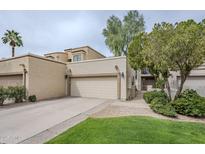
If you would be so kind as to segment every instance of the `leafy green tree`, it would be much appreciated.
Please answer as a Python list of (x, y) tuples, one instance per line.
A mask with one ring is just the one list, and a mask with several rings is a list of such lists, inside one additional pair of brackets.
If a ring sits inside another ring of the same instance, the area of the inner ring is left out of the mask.
[(177, 90), (175, 97), (175, 100), (179, 96), (183, 88), (183, 86), (185, 82), (191, 71), (195, 68), (199, 66), (204, 62), (205, 58), (205, 24), (204, 19), (201, 23), (197, 23), (193, 20), (186, 20), (188, 21), (183, 21), (175, 25), (175, 29), (173, 35), (170, 39), (169, 42), (166, 47), (165, 52), (167, 57), (170, 61), (170, 63), (169, 67), (173, 70), (178, 71), (180, 75), (180, 84)]
[(105, 38), (105, 43), (109, 48), (114, 55), (114, 56), (127, 55), (127, 52), (129, 44), (133, 39), (134, 37), (135, 36), (144, 31), (144, 19), (142, 15), (137, 12), (139, 11), (129, 11), (127, 15), (124, 18), (122, 22), (118, 17), (114, 16), (111, 16), (107, 21), (107, 26), (104, 30), (103, 28), (103, 34)]
[(23, 46), (22, 38), (19, 34), (19, 33), (14, 31), (14, 30), (9, 31), (8, 29), (7, 31), (2, 38), (3, 43), (5, 44), (9, 43), (9, 44), (12, 48), (12, 57), (16, 56), (15, 55), (15, 47), (18, 47)]
[(146, 35), (145, 33), (140, 33), (140, 34), (135, 36), (133, 39), (133, 40), (130, 44), (128, 48), (128, 59), (129, 63), (133, 69), (137, 70), (142, 69), (146, 67), (144, 60), (144, 56), (142, 51), (144, 47)]
[(128, 58), (130, 63), (133, 68), (137, 69), (141, 69), (145, 67), (149, 69), (151, 74), (157, 79), (162, 78), (165, 82), (170, 98), (171, 98), (170, 89), (168, 79), (170, 75), (170, 71), (178, 71), (180, 75), (181, 83), (176, 92), (175, 99), (178, 98), (183, 88), (184, 83), (192, 70), (200, 65), (204, 62), (205, 58), (205, 20), (197, 24), (194, 20), (187, 20), (174, 25), (167, 23), (156, 24), (150, 33), (142, 35), (136, 36), (133, 40), (129, 47), (128, 54)]
[(169, 42), (169, 40), (172, 36), (174, 30), (174, 26), (171, 24), (163, 22), (164, 23), (159, 24), (155, 24), (152, 30), (147, 36), (146, 43), (143, 50), (143, 54), (145, 58), (145, 64), (149, 69), (152, 75), (153, 74), (155, 77), (156, 81), (164, 81), (160, 88), (162, 88), (166, 86), (168, 93), (169, 99), (171, 99), (171, 91), (168, 79), (170, 75), (169, 59), (168, 58), (166, 55), (165, 50), (166, 47)]
[(148, 68), (150, 73), (151, 73), (157, 82), (161, 89), (164, 89), (165, 83), (168, 91), (169, 97), (171, 100), (171, 93), (170, 86), (168, 80), (168, 79), (170, 75), (169, 70), (169, 66), (167, 58), (164, 53), (164, 49), (166, 46), (173, 32), (173, 24), (163, 23), (161, 24), (155, 24), (152, 30), (152, 32), (146, 34), (146, 33), (140, 35), (135, 37), (135, 38), (132, 42), (129, 47), (128, 54), (128, 58), (132, 67), (136, 68), (134, 69), (139, 69)]

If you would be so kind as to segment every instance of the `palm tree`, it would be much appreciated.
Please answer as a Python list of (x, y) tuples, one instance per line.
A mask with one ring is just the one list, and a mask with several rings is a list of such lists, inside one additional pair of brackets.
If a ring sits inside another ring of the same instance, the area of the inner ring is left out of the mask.
[(22, 38), (19, 34), (19, 33), (14, 31), (14, 30), (9, 31), (8, 29), (7, 31), (2, 38), (3, 43), (5, 44), (9, 43), (9, 44), (12, 48), (12, 57), (16, 56), (15, 55), (15, 47), (18, 47), (23, 46)]

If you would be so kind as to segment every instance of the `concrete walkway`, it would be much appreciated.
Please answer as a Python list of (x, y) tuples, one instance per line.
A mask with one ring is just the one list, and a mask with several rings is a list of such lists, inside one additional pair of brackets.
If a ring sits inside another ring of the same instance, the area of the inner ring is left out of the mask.
[[(54, 100), (44, 101), (28, 105), (16, 107), (17, 108), (0, 108), (0, 143), (42, 143), (49, 139), (53, 137), (57, 134), (68, 128), (68, 127), (81, 121), (88, 117), (87, 113), (91, 110), (97, 107), (102, 105), (108, 101), (101, 99), (77, 98), (63, 98)], [(45, 135), (43, 133), (44, 137), (36, 139), (35, 136), (41, 134), (47, 130), (51, 130), (50, 129), (56, 133), (52, 133)], [(60, 125), (58, 124), (62, 124), (60, 129), (52, 129), (51, 128), (55, 127)], [(66, 122), (70, 124), (63, 127)], [(31, 139), (35, 138), (34, 140)]]
[(177, 115), (177, 118), (172, 118), (164, 116), (160, 114), (158, 114), (152, 111), (147, 103), (141, 98), (136, 99), (131, 101), (122, 102), (120, 101), (116, 101), (112, 103), (108, 106), (102, 110), (93, 114), (92, 117), (98, 118), (109, 117), (129, 116), (149, 116), (162, 119), (165, 119), (179, 121), (198, 122), (205, 123), (205, 118), (197, 118), (189, 117), (181, 115)]

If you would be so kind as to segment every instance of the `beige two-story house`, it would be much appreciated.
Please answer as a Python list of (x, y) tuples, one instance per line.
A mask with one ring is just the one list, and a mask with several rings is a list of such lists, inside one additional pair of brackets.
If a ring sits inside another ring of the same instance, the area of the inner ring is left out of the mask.
[(12, 58), (0, 60), (0, 86), (14, 86), (18, 85), (25, 86), (27, 92), (27, 96), (32, 95), (36, 95), (38, 100), (48, 99), (68, 96), (89, 97), (109, 99), (117, 99), (124, 100), (131, 99), (135, 97), (135, 72), (129, 65), (126, 57), (122, 56), (118, 57), (109, 57), (107, 58), (99, 52), (95, 50), (88, 46), (78, 48), (66, 49), (60, 52), (52, 52), (41, 56), (30, 54), (20, 56)]

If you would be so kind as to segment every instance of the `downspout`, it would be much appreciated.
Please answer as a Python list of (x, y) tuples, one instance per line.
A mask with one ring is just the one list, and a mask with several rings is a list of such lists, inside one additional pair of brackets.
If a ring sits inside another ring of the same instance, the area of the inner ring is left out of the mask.
[(115, 68), (117, 72), (117, 95), (118, 99), (121, 99), (121, 74), (118, 66), (116, 65), (115, 64)]

